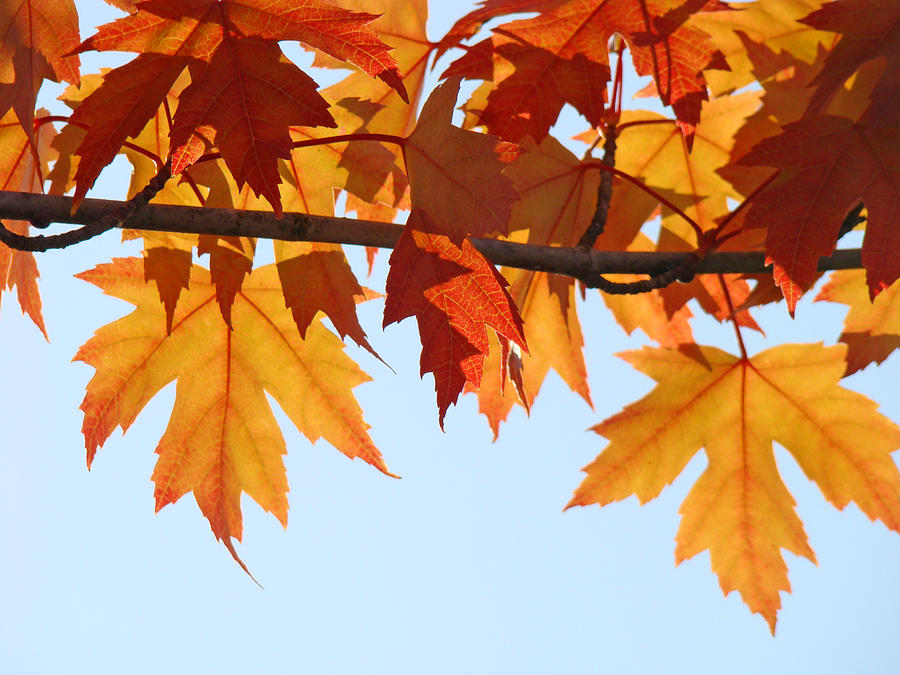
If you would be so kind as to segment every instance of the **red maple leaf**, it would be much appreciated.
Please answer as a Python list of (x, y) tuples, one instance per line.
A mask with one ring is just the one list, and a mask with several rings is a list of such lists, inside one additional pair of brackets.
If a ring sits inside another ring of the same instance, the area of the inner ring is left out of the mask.
[(82, 157), (77, 178), (76, 201), (80, 200), (127, 137), (136, 135), (162, 102), (178, 75), (190, 64), (193, 83), (183, 93), (173, 120), (172, 139), (173, 173), (179, 173), (215, 145), (240, 185), (247, 184), (281, 213), (277, 159), (291, 156), (290, 126), (336, 126), (313, 80), (282, 55), (277, 40), (299, 40), (384, 80), (406, 100), (406, 92), (389, 49), (367, 26), (376, 15), (351, 12), (314, 0), (264, 2), (260, 0), (191, 0), (152, 0), (139, 4), (136, 13), (104, 26), (75, 51), (82, 52), (91, 49), (141, 52), (133, 62), (111, 72), (101, 88), (85, 101), (75, 121), (90, 128), (78, 152)]
[(828, 55), (822, 70), (812, 83), (817, 85), (809, 104), (809, 112), (824, 112), (828, 102), (846, 80), (866, 62), (880, 56), (888, 61), (879, 84), (871, 96), (874, 102), (886, 95), (895, 99), (900, 82), (900, 4), (893, 0), (845, 0), (838, 3), (831, 3), (805, 17), (801, 22), (821, 30), (841, 33), (840, 41)]
[[(520, 118), (523, 124), (506, 130), (506, 140), (517, 140), (526, 132), (540, 141), (549, 129), (546, 115), (570, 102), (593, 124), (598, 123), (606, 84), (610, 76), (608, 43), (615, 33), (623, 36), (631, 50), (633, 62), (639, 74), (653, 76), (656, 90), (664, 105), (671, 105), (689, 145), (694, 128), (699, 121), (701, 104), (708, 96), (703, 69), (728, 67), (705, 33), (686, 24), (687, 19), (695, 12), (722, 8), (719, 2), (696, 0), (681, 2), (665, 0), (575, 0), (544, 11), (537, 17), (504, 24), (497, 28), (492, 42), (475, 47), (482, 53), (490, 50), (495, 58), (494, 71), (487, 74), (485, 65), (467, 54), (452, 66), (448, 74), (465, 73), (467, 77), (495, 80), (495, 89), (488, 98), (489, 116), (480, 120), (493, 132), (503, 135), (501, 130), (491, 126), (492, 119)], [(514, 64), (515, 71), (505, 72), (507, 63)], [(509, 11), (516, 11), (518, 3), (512, 3)]]
[(420, 374), (434, 373), (441, 428), (449, 405), (455, 403), (467, 382), (476, 388), (480, 385), (484, 359), (489, 350), (487, 325), (495, 330), (502, 343), (511, 340), (527, 350), (521, 320), (506, 287), (507, 283), (494, 267), (465, 239), (459, 247), (445, 235), (435, 234), (435, 224), (426, 211), (414, 209), (390, 258), (391, 267), (386, 284), (387, 294), (384, 312), (384, 326), (411, 316), (416, 316), (423, 348), (420, 361)]
[(900, 131), (895, 124), (880, 126), (856, 124), (846, 118), (822, 115), (787, 125), (782, 134), (763, 140), (740, 160), (741, 164), (773, 166), (787, 171), (785, 177), (755, 198), (746, 216), (745, 227), (767, 227), (767, 263), (772, 263), (775, 282), (781, 287), (792, 313), (800, 296), (815, 281), (818, 258), (832, 254), (843, 218), (860, 200), (866, 205), (868, 220), (862, 255), (871, 297), (875, 296), (900, 276), (900, 262), (893, 253), (900, 244)]

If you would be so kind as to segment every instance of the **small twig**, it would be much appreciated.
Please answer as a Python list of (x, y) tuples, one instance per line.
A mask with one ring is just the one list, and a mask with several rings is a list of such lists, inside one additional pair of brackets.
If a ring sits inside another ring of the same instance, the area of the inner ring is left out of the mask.
[(623, 171), (599, 161), (591, 161), (589, 160), (582, 163), (578, 168), (585, 169), (596, 168), (602, 171), (611, 173), (631, 183), (664, 205), (689, 224), (700, 240), (704, 235), (704, 231), (697, 222), (676, 205), (657, 191), (643, 182), (639, 179)]
[[(604, 170), (601, 175), (601, 179), (597, 189), (597, 199), (595, 211), (591, 221), (578, 243), (578, 247), (592, 249), (596, 240), (603, 233), (606, 223), (612, 195), (613, 173)], [(605, 132), (604, 153), (602, 163), (610, 167), (615, 167), (616, 140), (618, 132), (615, 126), (611, 125)]]
[[(23, 251), (36, 252), (44, 252), (48, 250), (64, 248), (90, 239), (122, 225), (149, 202), (163, 187), (170, 176), (170, 163), (167, 162), (141, 191), (114, 211), (86, 224), (82, 227), (72, 231), (56, 235), (23, 236), (9, 230), (0, 222), (0, 241), (12, 248)], [(55, 220), (46, 212), (37, 215), (31, 219), (32, 222), (49, 223)]]
[(617, 295), (645, 293), (656, 289), (663, 288), (677, 281), (688, 283), (693, 279), (697, 268), (702, 259), (695, 255), (662, 272), (652, 275), (648, 279), (631, 282), (614, 282), (607, 279), (600, 273), (578, 278), (586, 287), (597, 288), (606, 293)]

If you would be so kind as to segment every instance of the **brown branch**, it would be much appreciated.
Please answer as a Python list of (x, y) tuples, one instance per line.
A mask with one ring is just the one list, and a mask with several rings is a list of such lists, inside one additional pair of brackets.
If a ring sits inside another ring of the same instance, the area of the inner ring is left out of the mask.
[[(143, 189), (126, 202), (110, 202), (116, 206), (97, 217), (84, 222), (82, 227), (62, 234), (50, 235), (23, 236), (9, 230), (0, 221), (0, 241), (11, 248), (31, 252), (44, 252), (48, 250), (63, 248), (86, 241), (114, 228), (121, 227), (148, 204), (164, 186), (171, 176), (169, 162), (159, 168), (158, 172)], [(44, 229), (52, 222), (80, 222), (60, 217), (57, 213), (39, 208), (34, 214), (20, 218), (13, 216), (5, 216), (21, 220), (29, 220), (38, 228)], [(8, 194), (41, 199), (49, 199), (53, 196), (28, 193), (0, 192), (0, 199)], [(68, 201), (70, 211), (73, 198), (59, 197)]]
[[(149, 204), (135, 212), (128, 220), (127, 227), (135, 229), (227, 236), (257, 237), (289, 241), (309, 241), (393, 248), (403, 228), (396, 224), (347, 218), (317, 216), (287, 212), (280, 219), (270, 212)], [(603, 274), (645, 274), (656, 277), (678, 274), (690, 269), (697, 273), (726, 273), (757, 274), (766, 272), (764, 252), (713, 252), (694, 266), (695, 256), (691, 253), (605, 251), (531, 245), (490, 239), (472, 239), (474, 246), (495, 264), (529, 270), (550, 272), (575, 277), (590, 287), (597, 287), (597, 276)], [(62, 196), (0, 191), (0, 218), (79, 224), (87, 226), (113, 214), (127, 202), (85, 199), (75, 215), (70, 213), (72, 198)], [(836, 251), (832, 256), (819, 259), (819, 270), (861, 268), (860, 249)], [(15, 249), (20, 238), (7, 240), (8, 234), (0, 236), (0, 240)], [(22, 237), (26, 243), (34, 240), (47, 241), (52, 237)], [(47, 250), (37, 246), (27, 250)], [(54, 236), (65, 237), (70, 233)]]

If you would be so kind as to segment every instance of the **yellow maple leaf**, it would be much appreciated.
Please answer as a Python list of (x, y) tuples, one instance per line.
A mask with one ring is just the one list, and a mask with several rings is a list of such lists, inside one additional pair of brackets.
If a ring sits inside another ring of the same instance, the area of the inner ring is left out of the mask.
[(782, 548), (815, 561), (793, 501), (778, 472), (771, 443), (785, 447), (830, 502), (841, 509), (852, 499), (871, 519), (880, 519), (890, 528), (900, 532), (900, 474), (890, 454), (900, 446), (900, 428), (879, 413), (875, 402), (837, 385), (844, 371), (845, 347), (807, 344), (778, 346), (750, 358), (740, 358), (711, 347), (701, 347), (706, 364), (676, 350), (647, 348), (622, 354), (624, 359), (659, 383), (646, 397), (592, 429), (610, 440), (610, 444), (585, 470), (587, 476), (568, 505), (608, 504), (634, 494), (643, 503), (657, 496), (664, 486), (672, 482), (699, 448), (705, 448), (708, 465), (681, 506), (682, 520), (676, 540), (677, 564), (709, 548), (712, 567), (725, 594), (737, 589), (749, 608), (765, 617), (773, 633), (782, 590), (790, 591)]
[(206, 269), (193, 266), (189, 289), (182, 293), (168, 335), (155, 289), (144, 281), (144, 264), (140, 258), (118, 259), (77, 276), (136, 306), (131, 314), (98, 330), (74, 357), (96, 368), (82, 405), (88, 465), (117, 425), (126, 431), (149, 400), (162, 388), (177, 378), (176, 400), (169, 424), (157, 447), (159, 458), (153, 474), (157, 511), (192, 490), (215, 535), (233, 552), (231, 538), (241, 539), (242, 525), (240, 502), (242, 491), (286, 525), (288, 486), (281, 457), (287, 450), (265, 394), (270, 394), (300, 431), (312, 441), (323, 437), (350, 458), (360, 457), (387, 474), (381, 454), (369, 436), (361, 410), (350, 390), (369, 379), (343, 351), (343, 343), (314, 319), (302, 339), (284, 299), (275, 264), (257, 269), (237, 293), (232, 309), (233, 330), (226, 325), (217, 308), (215, 288)]

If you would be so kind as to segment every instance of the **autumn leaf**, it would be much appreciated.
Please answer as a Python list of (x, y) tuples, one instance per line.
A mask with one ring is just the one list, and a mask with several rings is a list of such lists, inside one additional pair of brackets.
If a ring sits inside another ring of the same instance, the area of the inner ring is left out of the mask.
[(380, 359), (370, 344), (356, 314), (356, 303), (371, 297), (360, 285), (352, 271), (340, 245), (302, 242), (275, 242), (275, 253), (277, 268), (283, 291), (285, 304), (291, 311), (301, 337), (305, 337), (306, 332), (319, 310), (328, 316), (338, 333), (343, 338), (349, 335), (356, 343)]
[(279, 215), (282, 209), (278, 185), (280, 181), (277, 160), (291, 157), (290, 125), (335, 127), (335, 123), (328, 111), (328, 103), (315, 92), (316, 84), (284, 56), (276, 44), (246, 40), (226, 42), (215, 54), (208, 68), (198, 66), (192, 70), (192, 83), (183, 93), (173, 121), (172, 137), (173, 153), (172, 173), (180, 173), (214, 147), (218, 148), (226, 164), (239, 185), (249, 184), (256, 194), (264, 196)]
[(719, 170), (729, 164), (735, 136), (747, 117), (754, 113), (760, 105), (760, 92), (746, 92), (708, 102), (703, 107), (702, 121), (695, 129), (693, 150), (689, 151), (676, 126), (661, 115), (648, 111), (623, 111), (615, 166), (633, 176), (641, 176), (648, 186), (674, 193), (674, 201), (681, 207), (705, 230), (716, 228), (718, 218), (728, 212), (727, 199), (739, 200), (741, 196), (728, 181), (720, 175)]
[[(497, 96), (503, 100), (492, 113), (499, 120), (518, 117), (535, 120), (528, 132), (539, 141), (546, 133), (546, 118), (531, 111), (534, 96), (546, 96), (553, 100), (552, 105), (544, 103), (544, 112), (561, 108), (563, 102), (572, 103), (594, 125), (598, 124), (604, 96), (601, 89), (610, 78), (608, 42), (615, 33), (623, 36), (629, 46), (637, 73), (653, 77), (659, 97), (664, 105), (671, 105), (690, 148), (693, 129), (699, 121), (701, 103), (708, 98), (703, 69), (728, 67), (705, 33), (686, 24), (687, 19), (697, 11), (725, 7), (715, 2), (671, 2), (652, 0), (577, 0), (546, 9), (537, 17), (504, 24), (494, 30), (496, 42), (474, 47), (479, 53), (496, 52), (497, 61), (509, 61), (519, 68), (531, 69), (529, 77), (559, 77), (564, 74), (560, 90), (549, 84), (536, 90), (512, 75), (511, 92), (503, 92), (503, 80), (490, 73), (486, 65), (466, 65), (467, 55), (459, 59), (468, 70), (467, 77), (494, 80), (497, 87), (488, 99)], [(590, 78), (602, 72), (599, 82), (589, 82)], [(514, 43), (510, 57), (502, 51)], [(516, 11), (518, 3), (512, 3), (509, 11)], [(488, 126), (493, 133), (501, 132)]]
[(30, 141), (34, 144), (33, 117), (37, 94), (43, 79), (59, 82), (66, 81), (76, 85), (80, 78), (80, 62), (78, 57), (70, 54), (79, 44), (78, 15), (72, 0), (4, 0), (0, 5), (0, 94), (0, 118), (12, 107)]
[(156, 112), (187, 63), (185, 59), (180, 60), (154, 54), (141, 54), (132, 61), (106, 74), (101, 85), (79, 105), (70, 118), (70, 124), (86, 127), (87, 131), (77, 150), (79, 158), (75, 176), (76, 185), (75, 202), (80, 203), (103, 169), (112, 161), (128, 137), (137, 137)]
[(827, 57), (823, 69), (815, 80), (816, 87), (809, 105), (810, 112), (824, 112), (828, 102), (850, 76), (862, 67), (864, 63), (873, 59), (883, 59), (887, 62), (884, 69), (883, 92), (874, 93), (873, 98), (878, 99), (883, 96), (893, 99), (900, 81), (900, 4), (891, 0), (845, 0), (839, 3), (830, 3), (805, 17), (801, 22), (820, 30), (838, 32), (842, 38)]
[[(574, 280), (567, 277), (522, 269), (502, 268), (501, 273), (510, 283), (510, 294), (528, 331), (529, 352), (519, 356), (524, 397), (514, 387), (504, 387), (505, 378), (496, 376), (506, 364), (499, 353), (491, 353), (484, 368), (491, 376), (478, 391), (479, 409), (487, 418), (495, 438), (513, 406), (519, 404), (530, 409), (552, 367), (571, 389), (591, 405), (591, 401), (583, 352), (583, 338), (575, 304)], [(512, 206), (509, 227), (512, 241), (541, 245), (575, 246), (583, 233), (594, 212), (600, 172), (579, 160), (554, 139), (547, 137), (538, 145), (529, 138), (523, 141), (521, 155), (504, 170), (522, 199)], [(628, 229), (633, 223), (622, 220), (614, 223), (616, 231)], [(651, 204), (644, 217), (653, 209)], [(617, 210), (615, 216), (624, 215)]]
[(176, 398), (171, 420), (157, 447), (159, 458), (153, 475), (157, 511), (192, 490), (215, 535), (230, 547), (230, 538), (242, 539), (240, 499), (243, 491), (286, 525), (288, 488), (281, 456), (286, 453), (284, 441), (265, 395), (271, 394), (298, 429), (313, 442), (322, 436), (350, 458), (359, 457), (387, 474), (387, 470), (350, 389), (369, 379), (344, 353), (341, 341), (315, 320), (301, 340), (290, 312), (285, 307), (275, 265), (256, 269), (237, 294), (232, 309), (234, 330), (222, 322), (208, 271), (194, 266), (189, 289), (182, 294), (168, 335), (155, 289), (144, 282), (144, 263), (137, 257), (102, 265), (77, 276), (136, 306), (131, 314), (100, 329), (74, 357), (96, 368), (82, 405), (88, 466), (117, 425), (126, 431), (149, 400), (172, 380), (177, 380)]
[(177, 0), (148, 0), (137, 5), (138, 12), (100, 27), (95, 35), (84, 41), (77, 51), (128, 51), (186, 57), (209, 61), (230, 33), (250, 38), (256, 37), (271, 41), (296, 40), (323, 51), (340, 60), (352, 62), (372, 77), (381, 77), (402, 96), (406, 96), (395, 62), (389, 54), (389, 50), (367, 26), (377, 15), (348, 11), (318, 0), (224, 0), (197, 0), (187, 5)]
[(452, 78), (436, 88), (424, 105), (415, 129), (403, 147), (411, 189), (411, 200), (414, 208), (426, 211), (435, 223), (436, 231), (447, 236), (458, 246), (465, 236), (484, 236), (494, 233), (506, 234), (511, 206), (519, 197), (509, 178), (503, 175), (504, 164), (496, 155), (498, 139), (494, 136), (461, 129), (450, 124), (460, 84), (460, 78)]
[(505, 287), (506, 282), (493, 266), (465, 239), (459, 247), (447, 236), (435, 232), (434, 225), (427, 212), (414, 209), (391, 256), (384, 313), (384, 327), (411, 316), (416, 316), (423, 349), (420, 360), (420, 376), (431, 371), (434, 375), (441, 428), (447, 409), (456, 402), (467, 382), (477, 389), (481, 381), (484, 359), (489, 350), (487, 327), (491, 327), (502, 340), (511, 340), (527, 351), (521, 319)]
[(450, 124), (460, 82), (457, 77), (440, 85), (425, 103), (414, 132), (405, 140), (404, 151), (411, 188), (412, 212), (390, 259), (390, 269), (386, 285), (384, 326), (415, 314), (423, 347), (420, 363), (421, 373), (434, 372), (440, 425), (450, 404), (456, 402), (466, 383), (477, 389), (481, 381), (484, 358), (490, 350), (485, 326), (491, 326), (502, 340), (512, 340), (527, 351), (520, 318), (502, 276), (466, 239), (468, 235), (478, 236), (494, 232), (506, 233), (510, 207), (518, 196), (509, 178), (502, 174), (505, 164), (497, 157), (498, 145), (496, 137), (457, 128)]
[[(281, 198), (287, 210), (318, 215), (332, 216), (335, 212), (335, 188), (347, 191), (347, 197), (369, 202), (387, 199), (393, 203), (391, 189), (395, 184), (405, 191), (407, 183), (404, 169), (397, 165), (397, 155), (379, 142), (364, 139), (369, 130), (367, 126), (383, 109), (380, 105), (353, 98), (345, 98), (333, 104), (330, 110), (337, 124), (334, 130), (317, 127), (291, 127), (290, 132), (294, 147), (290, 158), (281, 164), (281, 174), (284, 181)], [(351, 141), (322, 143), (323, 139), (355, 134), (360, 137)]]
[(900, 132), (896, 125), (872, 126), (831, 115), (820, 115), (787, 125), (782, 134), (762, 141), (740, 160), (740, 164), (770, 166), (790, 171), (781, 181), (773, 184), (754, 199), (744, 221), (745, 228), (764, 227), (767, 231), (766, 247), (767, 263), (772, 263), (774, 279), (782, 291), (792, 314), (799, 298), (815, 280), (818, 258), (832, 254), (843, 219), (861, 200), (866, 206), (868, 219), (862, 254), (871, 298), (875, 296), (900, 276), (900, 263), (892, 253), (900, 243), (900, 188)]
[[(176, 77), (190, 64), (193, 82), (183, 94), (172, 123), (173, 171), (177, 175), (216, 145), (239, 184), (249, 183), (257, 195), (263, 195), (280, 215), (281, 208), (277, 159), (291, 156), (290, 125), (336, 126), (313, 80), (282, 55), (277, 40), (299, 40), (360, 66), (368, 74), (383, 78), (406, 100), (406, 93), (389, 50), (366, 25), (376, 16), (351, 12), (313, 0), (300, 3), (247, 1), (218, 3), (211, 0), (186, 5), (168, 0), (152, 0), (140, 4), (136, 13), (106, 25), (78, 47), (78, 53), (92, 49), (142, 52), (134, 61), (109, 73), (110, 82), (84, 103), (80, 121), (90, 127), (89, 135), (78, 152), (82, 157), (75, 201), (80, 200), (126, 137), (136, 135), (163, 100)], [(98, 106), (111, 96), (118, 101), (113, 111), (105, 111)], [(101, 137), (100, 130), (113, 124), (113, 134)]]
[(780, 591), (791, 590), (780, 548), (815, 561), (792, 498), (778, 474), (773, 453), (773, 441), (786, 448), (827, 499), (840, 509), (853, 500), (869, 518), (882, 520), (889, 528), (900, 531), (900, 475), (890, 453), (900, 446), (900, 428), (879, 413), (871, 400), (837, 385), (844, 369), (845, 348), (811, 344), (777, 346), (746, 360), (710, 347), (702, 347), (706, 366), (675, 350), (647, 348), (623, 354), (624, 359), (658, 382), (656, 388), (644, 398), (593, 428), (611, 442), (585, 470), (587, 476), (568, 505), (608, 504), (633, 494), (643, 503), (657, 496), (665, 485), (671, 483), (702, 446), (709, 464), (682, 504), (676, 551), (677, 564), (707, 549), (724, 594), (737, 589), (751, 610), (764, 616), (774, 634)]
[(849, 306), (840, 340), (848, 346), (846, 375), (850, 375), (874, 363), (881, 364), (900, 344), (900, 285), (895, 283), (880, 293), (874, 300), (870, 299), (866, 289), (865, 274), (862, 270), (843, 270), (834, 272), (816, 297), (816, 301), (827, 301), (845, 304)]
[[(5, 190), (40, 193), (42, 189), (41, 175), (46, 175), (46, 161), (52, 158), (51, 144), (55, 133), (51, 125), (41, 125), (33, 140), (37, 145), (37, 154), (45, 163), (43, 169), (35, 161), (32, 142), (20, 123), (14, 110), (9, 110), (0, 119), (0, 189)], [(15, 288), (21, 310), (26, 313), (47, 339), (47, 334), (41, 310), (41, 300), (37, 284), (39, 275), (34, 255), (30, 252), (15, 250), (0, 242), (0, 295)], [(29, 234), (30, 224), (26, 221), (5, 220), (3, 225), (16, 234), (25, 235)], [(39, 113), (47, 114), (43, 109)]]
[[(378, 107), (377, 111), (366, 117), (364, 125), (355, 130), (406, 137), (414, 130), (419, 102), (425, 90), (425, 82), (428, 60), (434, 48), (426, 33), (428, 9), (426, 0), (346, 0), (354, 8), (381, 15), (369, 25), (391, 48), (409, 95), (409, 105), (391, 88), (358, 72), (352, 73), (341, 81), (323, 91), (323, 96), (330, 101), (364, 100)], [(391, 169), (375, 194), (368, 198), (348, 186), (347, 211), (354, 211), (363, 219), (393, 222), (398, 210), (409, 210), (408, 183), (404, 170)], [(402, 151), (399, 147), (372, 142), (354, 142), (345, 153), (345, 167), (374, 167), (376, 175), (382, 171), (384, 152), (391, 152), (397, 167), (403, 166)], [(318, 53), (314, 65), (338, 66), (332, 62), (323, 62)]]
[(441, 39), (436, 56), (438, 58), (449, 49), (459, 45), (462, 41), (476, 34), (484, 23), (498, 16), (515, 13), (524, 12), (542, 11), (560, 4), (562, 0), (483, 0), (478, 8), (456, 21), (446, 35)]
[(609, 65), (595, 63), (579, 53), (570, 58), (561, 58), (551, 51), (537, 48), (516, 36), (498, 34), (471, 48), (443, 73), (443, 77), (463, 76), (469, 79), (493, 80), (494, 86), (478, 116), (478, 123), (505, 140), (518, 142), (528, 135), (538, 140), (546, 137), (565, 103), (571, 103), (593, 126), (600, 125), (607, 100), (606, 83), (609, 79)]
[[(704, 73), (712, 93), (716, 96), (744, 87), (757, 79), (761, 79), (760, 64), (755, 57), (762, 53), (761, 46), (770, 54), (773, 63), (786, 54), (807, 64), (813, 63), (821, 48), (833, 43), (833, 35), (814, 28), (802, 19), (823, 5), (822, 0), (758, 0), (754, 2), (734, 5), (732, 9), (714, 12), (703, 12), (693, 15), (688, 23), (708, 34), (722, 53), (730, 70), (711, 70)], [(779, 62), (779, 66), (786, 67), (787, 63)]]
[[(649, 337), (664, 347), (676, 348), (693, 346), (694, 340), (693, 333), (689, 323), (692, 313), (686, 305), (686, 300), (678, 304), (677, 308), (667, 307), (666, 298), (659, 289), (633, 297), (600, 292), (604, 301), (623, 330), (629, 335), (636, 329), (640, 329)], [(628, 249), (635, 251), (648, 251), (655, 250), (653, 243), (644, 235), (639, 235)], [(632, 282), (638, 279), (638, 275), (609, 275), (609, 280), (617, 282)]]

